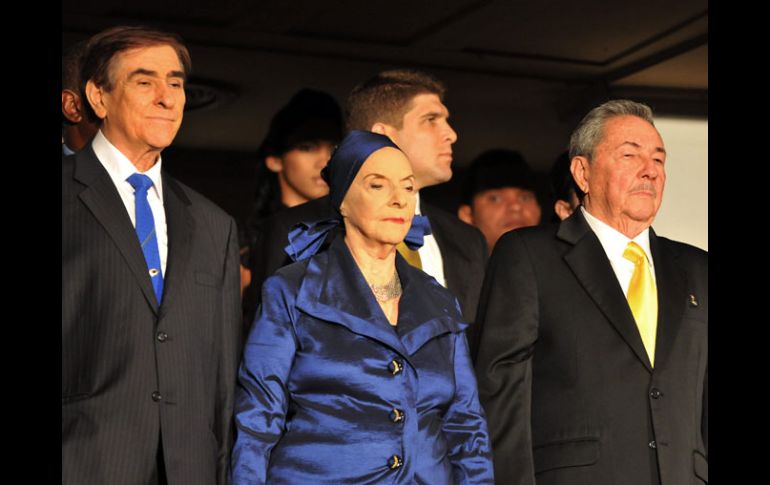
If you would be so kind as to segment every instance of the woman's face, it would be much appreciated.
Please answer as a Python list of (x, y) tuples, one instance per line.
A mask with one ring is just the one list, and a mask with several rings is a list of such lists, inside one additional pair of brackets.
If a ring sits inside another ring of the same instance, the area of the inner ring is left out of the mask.
[(386, 147), (378, 150), (369, 156), (360, 169), (350, 187), (340, 207), (344, 220), (348, 242), (354, 243), (358, 241), (368, 245), (377, 244), (395, 245), (403, 241), (410, 227), (414, 215), (416, 200), (416, 192), (413, 172), (410, 164), (404, 153), (394, 148)]
[(306, 142), (286, 152), (280, 157), (271, 156), (267, 157), (265, 162), (269, 170), (277, 173), (281, 192), (281, 199), (284, 205), (292, 207), (323, 196), (328, 195), (329, 188), (320, 175), (321, 170), (326, 166), (332, 154), (333, 148), (331, 142), (323, 141), (318, 143)]

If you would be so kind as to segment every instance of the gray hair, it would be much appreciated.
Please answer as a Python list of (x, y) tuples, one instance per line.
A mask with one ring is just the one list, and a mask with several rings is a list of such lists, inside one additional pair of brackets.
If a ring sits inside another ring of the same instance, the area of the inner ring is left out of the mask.
[(590, 111), (581, 121), (571, 135), (569, 145), (569, 158), (571, 159), (577, 156), (584, 156), (591, 162), (596, 147), (602, 140), (605, 124), (609, 119), (620, 116), (636, 116), (648, 122), (654, 126), (652, 109), (647, 105), (629, 100), (620, 99), (608, 101)]

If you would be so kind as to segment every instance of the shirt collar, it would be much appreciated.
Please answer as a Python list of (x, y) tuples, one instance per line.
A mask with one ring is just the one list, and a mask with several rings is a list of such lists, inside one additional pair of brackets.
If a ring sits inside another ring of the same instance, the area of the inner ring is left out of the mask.
[(580, 208), (584, 216), (586, 221), (596, 235), (610, 260), (615, 260), (622, 257), (629, 242), (633, 241), (643, 248), (651, 268), (653, 264), (650, 251), (649, 234), (649, 227), (644, 230), (634, 238), (630, 239), (626, 236), (612, 227), (592, 215), (581, 204)]
[[(120, 180), (125, 181), (130, 176), (138, 171), (131, 161), (104, 136), (101, 130), (99, 130), (93, 140), (92, 147), (97, 157), (105, 166), (108, 170), (117, 175)], [(147, 176), (152, 180), (154, 189), (156, 190), (158, 196), (162, 201), (161, 166), (162, 161), (159, 155), (156, 163), (143, 174)]]

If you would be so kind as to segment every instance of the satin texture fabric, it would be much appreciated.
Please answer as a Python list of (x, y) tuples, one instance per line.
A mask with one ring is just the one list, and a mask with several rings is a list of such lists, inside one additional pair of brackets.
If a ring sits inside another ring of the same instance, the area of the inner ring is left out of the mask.
[(341, 237), (335, 239), (327, 251), (280, 269), (263, 287), (262, 304), (245, 347), (236, 399), (237, 438), (233, 452), (232, 484), (382, 484), (490, 484), (494, 483), (490, 444), (484, 413), (479, 403), (458, 301), (431, 277), (406, 263), (398, 254), (396, 267), (404, 289), (399, 308), (398, 326), (390, 326)]

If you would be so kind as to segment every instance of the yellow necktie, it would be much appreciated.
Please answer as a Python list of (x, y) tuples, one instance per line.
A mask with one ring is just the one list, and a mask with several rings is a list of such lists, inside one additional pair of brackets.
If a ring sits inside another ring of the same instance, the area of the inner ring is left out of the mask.
[(637, 325), (651, 364), (654, 365), (656, 333), (658, 308), (656, 287), (652, 277), (648, 261), (644, 251), (636, 242), (630, 242), (624, 252), (623, 257), (636, 265), (630, 281), (627, 295), (627, 299)]
[(398, 244), (396, 249), (409, 264), (419, 269), (422, 269), (421, 260), (418, 251), (414, 251), (408, 248), (408, 247), (403, 241)]

